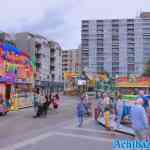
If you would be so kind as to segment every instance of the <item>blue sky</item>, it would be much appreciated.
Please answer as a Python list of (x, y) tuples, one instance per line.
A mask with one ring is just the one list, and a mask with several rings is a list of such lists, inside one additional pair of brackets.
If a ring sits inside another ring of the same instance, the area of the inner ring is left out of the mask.
[(49, 39), (55, 40), (59, 42), (64, 49), (77, 48), (80, 43), (80, 32), (81, 20), (83, 19), (118, 18), (127, 18), (134, 17), (140, 14), (141, 11), (150, 11), (150, 0), (1, 0), (0, 19), (0, 30), (7, 32), (18, 32), (27, 31), (44, 35)]

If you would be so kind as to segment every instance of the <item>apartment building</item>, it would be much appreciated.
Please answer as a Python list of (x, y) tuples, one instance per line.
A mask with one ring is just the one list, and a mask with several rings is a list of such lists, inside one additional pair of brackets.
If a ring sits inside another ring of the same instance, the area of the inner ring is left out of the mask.
[(50, 54), (48, 40), (44, 37), (40, 35), (30, 33), (26, 32), (22, 32), (24, 33), (17, 33), (16, 36), (16, 46), (19, 48), (27, 50), (31, 53), (36, 57), (36, 66), (37, 72), (35, 85), (36, 85), (37, 88), (38, 86), (44, 89), (44, 88), (48, 88), (50, 79), (50, 58)]
[(88, 69), (88, 71), (94, 73), (98, 73), (105, 70), (114, 77), (117, 75), (125, 75), (134, 74), (139, 75), (143, 73), (144, 67), (145, 62), (150, 59), (150, 12), (142, 12), (139, 17), (134, 18), (122, 19), (107, 19), (101, 20), (103, 19), (95, 20), (82, 20), (81, 33), (81, 53), (82, 67)]
[(50, 69), (51, 81), (56, 82), (62, 82), (62, 49), (60, 45), (58, 45), (60, 44), (54, 41), (49, 41), (50, 55)]
[(81, 49), (70, 49), (66, 50), (63, 50), (62, 53), (62, 66), (63, 68), (62, 67), (63, 72), (67, 71), (74, 72), (80, 72), (81, 68)]

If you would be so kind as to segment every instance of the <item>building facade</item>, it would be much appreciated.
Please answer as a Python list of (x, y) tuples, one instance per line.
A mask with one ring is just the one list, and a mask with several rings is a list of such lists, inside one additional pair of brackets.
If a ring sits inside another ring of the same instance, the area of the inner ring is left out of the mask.
[(4, 43), (10, 43), (14, 45), (15, 45), (15, 35), (13, 34), (4, 32), (0, 32), (0, 41)]
[(63, 50), (62, 53), (62, 68), (63, 72), (67, 71), (72, 72), (80, 72), (81, 70), (81, 49), (71, 49), (67, 50)]
[(31, 33), (25, 32), (23, 33), (17, 33), (16, 36), (16, 46), (19, 48), (27, 50), (35, 56), (36, 60), (36, 77), (35, 86), (40, 88), (43, 89), (48, 88), (50, 79), (50, 58), (50, 54), (48, 40), (44, 37), (40, 35), (33, 34)]
[(49, 41), (50, 55), (50, 69), (51, 81), (58, 82), (62, 82), (62, 49), (58, 43), (54, 41)]
[(98, 73), (104, 71), (106, 71), (114, 77), (117, 75), (142, 74), (144, 69), (144, 63), (150, 59), (150, 13), (146, 12), (142, 12), (139, 17), (135, 18), (126, 19), (96, 20), (82, 20), (81, 39), (81, 43), (82, 67), (93, 73)]

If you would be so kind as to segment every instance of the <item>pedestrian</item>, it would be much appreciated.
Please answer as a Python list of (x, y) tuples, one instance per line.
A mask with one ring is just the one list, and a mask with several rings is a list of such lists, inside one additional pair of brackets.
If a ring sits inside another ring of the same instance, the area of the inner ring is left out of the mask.
[(137, 139), (142, 140), (144, 139), (145, 135), (145, 131), (149, 128), (148, 119), (146, 112), (143, 106), (143, 102), (142, 98), (138, 98), (135, 103), (136, 104), (132, 106), (131, 109), (131, 118), (132, 128), (134, 129), (136, 136)]
[(43, 108), (42, 99), (42, 93), (41, 95), (38, 89), (36, 92), (36, 97), (37, 95), (36, 99), (37, 97), (37, 106), (36, 115), (32, 117), (36, 118), (41, 116), (43, 112)]
[(58, 108), (58, 98), (55, 94), (52, 99), (52, 102), (54, 110), (57, 110)]
[(50, 104), (47, 94), (44, 99), (43, 106), (43, 115), (46, 117), (47, 116), (47, 112)]
[(55, 95), (55, 97), (59, 102), (60, 98), (60, 97), (58, 93)]
[(38, 96), (35, 90), (33, 92), (32, 103), (34, 110), (35, 114), (37, 112), (38, 106)]
[(116, 109), (115, 107), (116, 112), (117, 126), (119, 129), (120, 125), (122, 119), (123, 113), (124, 103), (122, 99), (122, 96), (120, 95), (118, 95), (116, 101), (117, 101), (116, 104)]
[(104, 93), (102, 97), (101, 104), (102, 115), (104, 115), (105, 110), (106, 108), (108, 112), (108, 108), (110, 107), (110, 99), (107, 94), (108, 93)]
[(50, 93), (49, 96), (49, 101), (51, 104), (52, 100), (52, 93)]
[(139, 95), (143, 100), (143, 106), (146, 111), (147, 112), (148, 112), (149, 106), (149, 98), (146, 96), (144, 91), (142, 90), (139, 91)]
[(77, 111), (77, 115), (79, 123), (78, 127), (79, 126), (80, 128), (83, 124), (85, 112), (86, 112), (84, 102), (83, 104), (83, 99), (81, 98), (79, 103), (77, 105), (77, 109), (76, 107)]

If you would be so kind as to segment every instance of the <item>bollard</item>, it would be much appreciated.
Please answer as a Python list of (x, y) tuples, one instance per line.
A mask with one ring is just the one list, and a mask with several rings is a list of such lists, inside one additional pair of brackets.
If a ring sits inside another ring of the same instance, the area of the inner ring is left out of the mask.
[(105, 127), (108, 129), (110, 129), (110, 113), (111, 112), (107, 111), (105, 113)]

